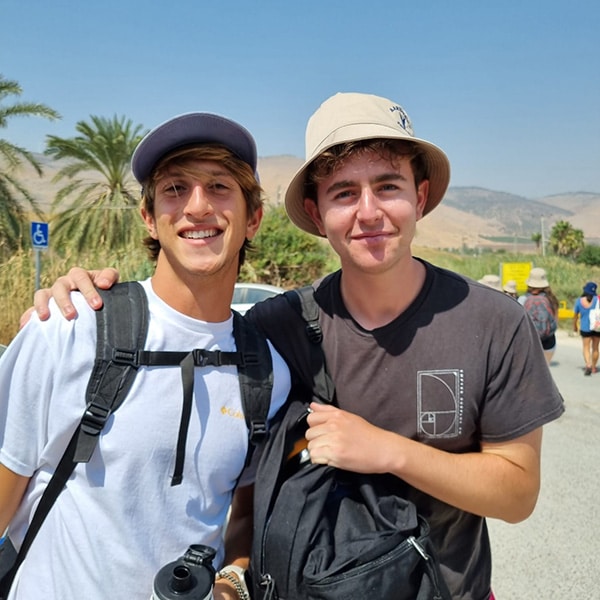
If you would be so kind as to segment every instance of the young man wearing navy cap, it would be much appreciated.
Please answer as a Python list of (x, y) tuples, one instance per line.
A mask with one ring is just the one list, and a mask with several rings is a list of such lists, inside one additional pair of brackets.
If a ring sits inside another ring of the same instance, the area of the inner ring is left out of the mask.
[[(182, 411), (181, 372), (179, 368), (141, 368), (124, 403), (108, 422), (89, 463), (80, 464), (52, 507), (12, 585), (8, 600), (121, 598), (145, 600), (151, 597), (154, 577), (161, 567), (179, 558), (191, 544), (205, 544), (216, 549), (215, 567), (221, 568), (225, 553), (223, 538), (233, 494), (245, 464), (248, 442), (236, 366), (195, 368), (192, 412), (185, 441), (185, 456), (181, 482), (172, 481)], [(137, 147), (132, 160), (133, 173), (143, 187), (141, 214), (149, 234), (145, 242), (157, 266), (152, 277), (141, 283), (149, 301), (149, 331), (145, 349), (156, 351), (209, 350), (236, 351), (230, 301), (246, 247), (257, 231), (262, 217), (262, 192), (256, 176), (257, 156), (253, 138), (241, 125), (217, 115), (196, 112), (174, 118), (151, 131)], [(96, 318), (79, 293), (72, 300), (80, 316), (69, 323), (58, 315), (43, 322), (34, 317), (10, 344), (0, 363), (0, 533), (8, 527), (8, 536), (18, 550), (35, 507), (84, 411), (86, 388), (96, 354)], [(245, 473), (236, 494), (229, 532), (228, 559), (237, 564), (223, 570), (214, 589), (215, 599), (238, 598), (239, 568), (245, 565), (251, 533), (251, 474)], [(282, 405), (290, 388), (289, 372), (281, 357), (271, 348), (274, 378), (270, 416)]]
[[(545, 361), (537, 332), (520, 305), (502, 293), (414, 257), (411, 251), (418, 221), (441, 202), (450, 180), (450, 164), (443, 150), (415, 136), (408, 115), (398, 103), (369, 94), (343, 93), (327, 99), (309, 120), (306, 133), (306, 161), (289, 184), (284, 203), (292, 222), (308, 233), (326, 238), (340, 257), (341, 269), (315, 284), (326, 362), (336, 387), (337, 406), (312, 404), (307, 437), (311, 461), (362, 473), (391, 473), (402, 493), (429, 521), (445, 579), (454, 599), (487, 600), (491, 598), (491, 553), (485, 518), (492, 517), (515, 523), (530, 516), (539, 493), (542, 426), (560, 416), (565, 408)], [(286, 323), (278, 307), (282, 297), (256, 304), (247, 315), (275, 344), (284, 358), (294, 340), (284, 334)], [(79, 270), (54, 288), (67, 314), (73, 314), (66, 297), (69, 287), (79, 283), (91, 298), (98, 298), (88, 278)], [(43, 295), (38, 295), (38, 308), (45, 314)]]

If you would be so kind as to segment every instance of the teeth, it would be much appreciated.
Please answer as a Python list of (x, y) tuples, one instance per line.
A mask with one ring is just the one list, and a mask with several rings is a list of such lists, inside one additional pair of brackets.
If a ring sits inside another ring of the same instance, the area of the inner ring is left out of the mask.
[(219, 233), (215, 230), (204, 230), (202, 231), (187, 231), (183, 232), (182, 237), (189, 239), (202, 239), (215, 236)]

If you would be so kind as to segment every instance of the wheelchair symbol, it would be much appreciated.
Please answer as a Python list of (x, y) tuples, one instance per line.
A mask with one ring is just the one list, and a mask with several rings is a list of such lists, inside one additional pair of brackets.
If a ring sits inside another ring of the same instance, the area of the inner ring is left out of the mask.
[(41, 229), (41, 225), (39, 224), (38, 223), (35, 231), (33, 235), (33, 241), (35, 245), (39, 245), (41, 246), (46, 245), (46, 239)]
[(32, 243), (34, 248), (48, 248), (48, 223), (32, 222), (31, 225), (31, 235)]

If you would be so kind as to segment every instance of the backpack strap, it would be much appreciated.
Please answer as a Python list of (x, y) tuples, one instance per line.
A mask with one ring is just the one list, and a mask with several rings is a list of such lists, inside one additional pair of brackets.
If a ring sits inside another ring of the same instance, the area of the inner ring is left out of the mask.
[(267, 422), (273, 387), (273, 369), (271, 353), (265, 337), (258, 332), (255, 327), (235, 311), (233, 311), (234, 321), (233, 331), (237, 350), (245, 358), (238, 366), (238, 376), (244, 413), (249, 433), (249, 451), (246, 462), (248, 465), (250, 458), (251, 450), (265, 439), (267, 432)]
[(86, 393), (86, 410), (42, 496), (27, 531), (13, 566), (0, 581), (0, 597), (4, 598), (8, 593), (15, 575), (50, 510), (67, 482), (78, 462), (88, 462), (96, 446), (99, 435), (111, 413), (121, 405), (133, 382), (138, 368), (127, 361), (129, 355), (144, 344), (147, 332), (148, 318), (147, 298), (142, 288), (137, 282), (117, 284), (109, 291), (100, 291), (104, 304), (102, 309), (96, 312), (97, 333), (96, 358)]
[(119, 283), (109, 290), (98, 290), (104, 302), (102, 309), (97, 312), (97, 331), (96, 358), (86, 391), (86, 409), (81, 422), (74, 459), (76, 463), (89, 461), (97, 444), (98, 438), (110, 415), (121, 405), (130, 389), (139, 366), (133, 359), (137, 350), (144, 347), (148, 326), (148, 306), (146, 294), (138, 282)]
[(331, 404), (335, 402), (335, 387), (327, 370), (325, 357), (321, 343), (323, 335), (319, 320), (319, 307), (314, 297), (315, 289), (311, 286), (306, 286), (283, 293), (296, 313), (300, 315), (305, 323), (304, 332), (310, 343), (310, 355), (311, 371), (313, 379), (312, 384), (312, 391), (322, 402)]

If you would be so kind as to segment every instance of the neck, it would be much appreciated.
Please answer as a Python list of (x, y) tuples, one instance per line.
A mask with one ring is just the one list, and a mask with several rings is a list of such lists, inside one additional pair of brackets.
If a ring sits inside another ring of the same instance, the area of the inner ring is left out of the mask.
[(345, 306), (355, 321), (367, 330), (372, 330), (385, 325), (389, 323), (405, 311), (415, 299), (424, 284), (426, 272), (423, 264), (410, 256), (405, 264), (400, 265), (386, 273), (366, 273), (342, 269), (341, 292)]
[(161, 268), (160, 261), (152, 278), (152, 287), (157, 296), (176, 311), (196, 319), (208, 322), (222, 322), (228, 319), (231, 313), (230, 307), (232, 299), (235, 282), (237, 278), (237, 270), (212, 274), (192, 274), (188, 273), (180, 274), (168, 269)]

